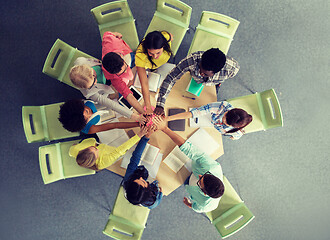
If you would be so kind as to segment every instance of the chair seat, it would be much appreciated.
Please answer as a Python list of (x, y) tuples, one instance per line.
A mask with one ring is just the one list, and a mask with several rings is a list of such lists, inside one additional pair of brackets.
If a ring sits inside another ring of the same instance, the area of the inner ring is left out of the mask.
[(73, 144), (77, 144), (80, 140), (73, 140), (75, 141), (64, 142), (43, 146), (39, 148), (39, 163), (42, 176), (43, 180), (45, 184), (51, 183), (59, 180), (81, 176), (95, 174), (95, 171), (90, 169), (84, 168), (77, 164), (75, 158), (69, 156), (69, 149)]
[(188, 28), (183, 26), (180, 26), (174, 23), (168, 21), (163, 18), (159, 17), (155, 14), (147, 30), (146, 34), (153, 31), (159, 31), (163, 29), (159, 26), (165, 26), (162, 28), (167, 29), (165, 30), (173, 35), (173, 40), (171, 44), (171, 49), (173, 53), (173, 56), (175, 56), (184, 37)]
[(232, 41), (233, 40), (228, 38), (217, 35), (197, 27), (194, 36), (193, 44), (189, 50), (189, 54), (198, 51), (205, 51), (213, 47), (215, 48), (219, 48), (223, 53), (227, 54), (228, 51), (230, 47)]
[(112, 213), (114, 215), (122, 218), (127, 219), (131, 222), (133, 222), (139, 225), (144, 227), (147, 221), (150, 210), (149, 208), (134, 205), (128, 202), (124, 195), (124, 191), (123, 187), (121, 187), (118, 193), (118, 195), (116, 201), (115, 206)]
[(265, 130), (262, 120), (259, 107), (258, 100), (255, 93), (250, 95), (246, 96), (243, 98), (235, 98), (227, 100), (229, 103), (233, 105), (233, 107), (243, 109), (253, 117), (253, 121), (247, 126), (244, 128), (246, 133), (258, 131)]

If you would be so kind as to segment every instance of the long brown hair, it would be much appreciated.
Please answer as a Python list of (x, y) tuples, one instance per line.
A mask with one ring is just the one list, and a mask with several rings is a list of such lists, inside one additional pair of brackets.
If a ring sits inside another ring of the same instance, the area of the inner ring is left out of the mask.
[(252, 120), (252, 116), (245, 111), (245, 110), (239, 108), (236, 108), (229, 110), (226, 115), (226, 121), (228, 125), (235, 127), (227, 132), (228, 133), (233, 133), (238, 131), (242, 129), (248, 125)]
[[(148, 53), (148, 49), (161, 49), (163, 48), (171, 57), (172, 53), (169, 43), (171, 40), (171, 34), (166, 31), (154, 31), (149, 33), (148, 33), (146, 37), (141, 41), (142, 49), (143, 53), (147, 55), (149, 61), (151, 62), (152, 66), (158, 67), (157, 66), (152, 60), (152, 58)], [(162, 32), (166, 32), (170, 37), (169, 40), (166, 39), (162, 33)]]

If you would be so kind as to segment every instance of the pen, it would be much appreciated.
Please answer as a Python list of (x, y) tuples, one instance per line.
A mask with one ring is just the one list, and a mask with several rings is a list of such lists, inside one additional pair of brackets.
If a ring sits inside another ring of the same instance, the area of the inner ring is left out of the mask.
[(188, 98), (194, 100), (195, 100), (195, 98), (182, 95), (182, 97)]

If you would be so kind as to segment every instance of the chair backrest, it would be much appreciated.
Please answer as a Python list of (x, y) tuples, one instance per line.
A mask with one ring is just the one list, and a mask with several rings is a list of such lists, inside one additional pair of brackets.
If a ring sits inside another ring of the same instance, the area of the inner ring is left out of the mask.
[(200, 21), (196, 29), (193, 40), (191, 44), (189, 49), (188, 54), (198, 51), (205, 51), (211, 48), (218, 48), (226, 54), (227, 54), (231, 43), (238, 27), (240, 22), (232, 18), (222, 14), (207, 11), (203, 11)]
[(49, 76), (54, 78), (71, 86), (77, 89), (72, 83), (69, 76), (70, 70), (73, 66), (74, 61), (79, 57), (95, 58), (73, 47), (59, 39), (57, 39), (53, 45), (48, 55), (44, 64), (42, 72)]
[(79, 166), (76, 162), (75, 158), (69, 156), (69, 148), (74, 144), (78, 144), (79, 140), (64, 142), (43, 146), (39, 148), (39, 161), (40, 169), (44, 184), (48, 184), (62, 179), (88, 175), (95, 174), (96, 171), (85, 168)]
[(223, 239), (235, 233), (241, 229), (249, 223), (254, 217), (252, 213), (246, 206), (230, 183), (225, 176), (223, 181), (225, 188), (224, 194), (220, 200), (218, 207), (214, 210), (210, 212), (206, 213), (207, 216), (216, 228), (220, 234)]
[(260, 106), (262, 106), (261, 111), (260, 109), (262, 117), (263, 115), (263, 120), (265, 127), (265, 129), (269, 129), (277, 127), (282, 127), (283, 125), (283, 120), (281, 108), (276, 94), (274, 89), (270, 89), (262, 92), (259, 94), (258, 101), (260, 101)]
[(122, 186), (119, 189), (117, 196), (112, 213), (110, 215), (108, 222), (103, 231), (103, 233), (107, 235), (116, 239), (127, 240), (137, 240), (141, 239), (148, 217), (150, 210), (149, 208), (133, 205), (124, 197), (124, 190)]
[(121, 33), (125, 42), (130, 46), (133, 51), (138, 47), (139, 41), (134, 19), (131, 11), (128, 4), (127, 0), (120, 0), (118, 1), (110, 2), (94, 8), (90, 10), (98, 24), (101, 37), (101, 39), (106, 31), (117, 32)]
[(25, 133), (27, 140), (30, 144), (32, 142), (49, 141), (56, 140), (66, 138), (79, 136), (79, 132), (70, 132), (63, 128), (62, 124), (58, 121), (60, 105), (64, 103), (62, 101), (61, 103), (39, 106), (22, 106), (22, 120)]
[(149, 32), (156, 31), (160, 31), (165, 30), (173, 35), (173, 40), (171, 44), (171, 49), (173, 53), (173, 56), (175, 56), (187, 30), (188, 30), (192, 11), (192, 8), (188, 5), (178, 0), (157, 0), (157, 6), (156, 11), (146, 32), (145, 37)]
[(245, 128), (245, 132), (248, 133), (264, 130), (272, 128), (279, 127), (283, 126), (283, 120), (280, 105), (278, 100), (274, 89), (270, 89), (263, 92), (253, 94), (239, 97), (227, 100), (230, 103), (236, 108), (241, 108), (248, 112), (253, 117), (253, 121)]

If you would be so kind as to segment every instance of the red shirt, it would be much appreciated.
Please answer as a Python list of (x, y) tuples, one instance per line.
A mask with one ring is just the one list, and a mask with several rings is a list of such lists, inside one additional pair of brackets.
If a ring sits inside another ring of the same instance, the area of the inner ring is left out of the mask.
[[(114, 36), (113, 33), (109, 32), (105, 32), (103, 36), (102, 45), (102, 59), (107, 53), (112, 52), (120, 53), (124, 55), (131, 53), (132, 51), (131, 49), (123, 39), (120, 39)], [(110, 80), (115, 89), (125, 98), (126, 98), (128, 94), (132, 93), (129, 89), (127, 85), (128, 81), (132, 79), (133, 79), (133, 74), (131, 69), (128, 65), (127, 71), (119, 76), (115, 75), (117, 74), (113, 74), (109, 73), (102, 65), (102, 70), (106, 79)]]

